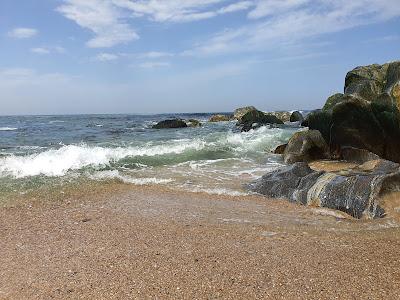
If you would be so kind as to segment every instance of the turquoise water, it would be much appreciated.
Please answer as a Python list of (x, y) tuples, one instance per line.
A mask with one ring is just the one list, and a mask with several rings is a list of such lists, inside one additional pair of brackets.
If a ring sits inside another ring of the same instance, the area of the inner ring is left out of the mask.
[[(150, 184), (166, 185), (186, 190), (225, 194), (243, 194), (242, 185), (281, 165), (281, 158), (269, 152), (277, 146), (287, 141), (294, 132), (301, 129), (294, 124), (288, 124), (277, 127), (264, 127), (242, 134), (233, 122), (208, 123), (210, 114), (177, 114), (175, 115), (97, 115), (0, 117), (0, 187), (3, 192), (23, 193), (46, 185), (57, 186), (81, 180), (91, 180), (99, 182), (114, 180), (137, 185)], [(157, 130), (150, 127), (157, 122), (170, 117), (193, 118), (201, 121), (204, 126), (197, 128), (171, 129)]]

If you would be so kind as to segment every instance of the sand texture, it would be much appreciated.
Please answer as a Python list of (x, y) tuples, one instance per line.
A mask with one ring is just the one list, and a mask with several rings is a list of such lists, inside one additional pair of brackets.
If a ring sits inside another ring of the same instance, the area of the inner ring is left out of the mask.
[(394, 219), (388, 218), (376, 221), (363, 221), (347, 218), (344, 214), (329, 210), (298, 206), (284, 201), (272, 200), (256, 196), (240, 197), (215, 196), (174, 191), (152, 187), (136, 187), (112, 184), (98, 193), (84, 193), (55, 201), (26, 200), (0, 207), (0, 299), (299, 299), (400, 299), (400, 231)]

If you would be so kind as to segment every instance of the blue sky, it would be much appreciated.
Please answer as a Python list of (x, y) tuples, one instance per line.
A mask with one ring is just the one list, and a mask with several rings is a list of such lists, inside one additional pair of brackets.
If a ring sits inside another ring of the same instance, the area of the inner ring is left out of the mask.
[(196, 112), (230, 111), (242, 105), (253, 105), (263, 110), (311, 109), (321, 107), (330, 94), (342, 91), (346, 72), (356, 66), (391, 61), (400, 59), (400, 0), (157, 0), (0, 0), (0, 114), (133, 113)]

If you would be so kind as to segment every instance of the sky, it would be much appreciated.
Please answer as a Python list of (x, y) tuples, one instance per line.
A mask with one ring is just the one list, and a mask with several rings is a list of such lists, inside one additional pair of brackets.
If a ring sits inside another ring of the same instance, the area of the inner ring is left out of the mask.
[(0, 115), (31, 114), (130, 113), (203, 112), (227, 112), (241, 106), (252, 105), (264, 111), (320, 108), (331, 94), (343, 91), (344, 79), (347, 72), (357, 66), (400, 60), (400, 0), (89, 0), (0, 0)]

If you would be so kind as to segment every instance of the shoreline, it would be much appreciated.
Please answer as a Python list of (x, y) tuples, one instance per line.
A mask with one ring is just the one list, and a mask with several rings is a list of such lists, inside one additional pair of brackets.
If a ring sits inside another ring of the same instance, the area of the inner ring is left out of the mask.
[(145, 297), (178, 298), (222, 298), (321, 299), (362, 297), (394, 299), (400, 296), (400, 260), (400, 229), (387, 220), (371, 221), (348, 219), (329, 210), (307, 207), (289, 203), (284, 200), (270, 200), (260, 196), (235, 197), (177, 191), (162, 187), (109, 184), (101, 190), (67, 195), (64, 201), (42, 201), (38, 199), (0, 208), (0, 246), (3, 253), (0, 259), (0, 299), (40, 298), (65, 298), (69, 299)]

